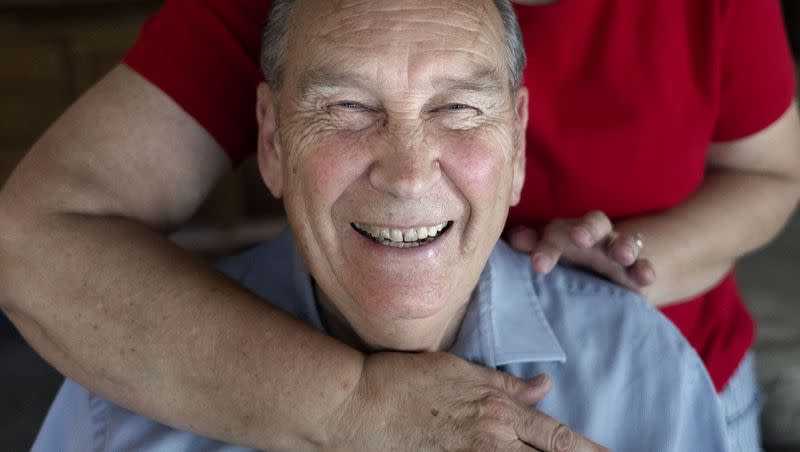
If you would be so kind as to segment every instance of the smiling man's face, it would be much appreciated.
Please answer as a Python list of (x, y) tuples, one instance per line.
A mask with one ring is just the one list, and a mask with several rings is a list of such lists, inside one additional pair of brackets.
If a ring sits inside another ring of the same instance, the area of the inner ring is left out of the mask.
[(453, 338), (484, 265), (503, 228), (509, 206), (517, 203), (524, 175), (523, 135), (527, 114), (527, 91), (512, 91), (508, 81), (504, 32), (497, 10), (491, 1), (424, 0), (312, 1), (296, 1), (289, 28), (289, 42), (281, 90), (276, 94), (264, 85), (259, 88), (259, 161), (264, 180), (276, 196), (283, 196), (287, 214), (302, 256), (316, 282), (323, 312), (334, 322), (343, 321), (370, 347), (409, 350), (442, 348)]

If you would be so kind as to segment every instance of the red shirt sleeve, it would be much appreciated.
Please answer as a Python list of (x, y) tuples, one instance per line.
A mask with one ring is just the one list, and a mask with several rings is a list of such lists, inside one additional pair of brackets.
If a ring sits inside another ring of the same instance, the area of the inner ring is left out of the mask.
[(723, 2), (722, 45), (720, 109), (713, 136), (713, 141), (729, 141), (745, 137), (763, 129), (780, 117), (785, 111), (794, 95), (795, 89), (795, 71), (778, 0), (731, 0)]
[(256, 88), (262, 77), (258, 64), (261, 28), (267, 17), (269, 2), (265, 0), (167, 0), (159, 12), (145, 24), (136, 43), (124, 58), (123, 62), (161, 89), (202, 125), (219, 143), (235, 164), (256, 150), (257, 126), (255, 116)]

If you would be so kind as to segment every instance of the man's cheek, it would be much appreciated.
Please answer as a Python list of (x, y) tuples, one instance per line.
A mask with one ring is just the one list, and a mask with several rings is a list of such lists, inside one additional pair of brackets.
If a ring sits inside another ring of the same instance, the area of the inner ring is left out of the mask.
[(357, 181), (367, 166), (364, 155), (359, 155), (359, 151), (345, 146), (335, 146), (330, 145), (319, 147), (305, 155), (304, 160), (297, 163), (298, 174), (292, 175), (304, 183), (305, 204), (314, 204), (320, 207), (333, 203), (353, 184)]
[(456, 184), (457, 188), (469, 198), (491, 200), (496, 196), (496, 192), (486, 188), (501, 187), (500, 180), (510, 167), (510, 162), (499, 148), (491, 148), (481, 141), (477, 142), (465, 140), (450, 148), (442, 157), (441, 162), (443, 170), (452, 181)]

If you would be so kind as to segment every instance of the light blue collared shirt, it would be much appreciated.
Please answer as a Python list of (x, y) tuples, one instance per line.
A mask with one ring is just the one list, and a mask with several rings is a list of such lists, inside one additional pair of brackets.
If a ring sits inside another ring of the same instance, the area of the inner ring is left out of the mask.
[[(451, 352), (476, 363), (527, 378), (546, 372), (554, 382), (551, 392), (536, 407), (597, 442), (618, 452), (667, 451), (727, 451), (724, 419), (717, 395), (699, 357), (670, 322), (631, 292), (589, 274), (560, 265), (546, 277), (531, 272), (528, 256), (512, 251), (504, 242), (498, 242), (478, 282)], [(174, 429), (129, 411), (95, 395), (73, 381), (67, 379), (58, 393), (32, 451), (241, 451), (250, 450)], [(256, 294), (324, 332), (313, 294), (311, 278), (297, 250), (290, 233), (286, 232), (277, 239), (220, 263), (219, 268)]]

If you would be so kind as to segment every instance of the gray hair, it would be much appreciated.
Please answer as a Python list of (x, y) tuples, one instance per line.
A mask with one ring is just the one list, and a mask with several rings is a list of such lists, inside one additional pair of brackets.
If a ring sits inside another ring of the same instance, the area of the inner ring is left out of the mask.
[[(266, 81), (274, 91), (280, 90), (283, 80), (283, 74), (288, 46), (288, 29), (294, 0), (272, 0), (267, 22), (262, 35), (260, 62), (261, 68)], [(499, 12), (505, 35), (507, 59), (508, 80), (512, 91), (516, 91), (520, 86), (526, 59), (522, 35), (514, 10), (509, 0), (494, 0), (494, 4)]]

